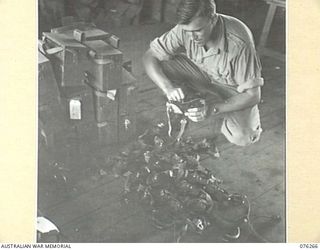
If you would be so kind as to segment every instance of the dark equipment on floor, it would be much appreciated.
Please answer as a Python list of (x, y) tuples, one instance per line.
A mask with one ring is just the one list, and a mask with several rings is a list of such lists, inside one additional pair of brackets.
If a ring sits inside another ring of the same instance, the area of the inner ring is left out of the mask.
[(224, 241), (233, 242), (237, 241), (240, 237), (241, 228), (245, 228), (261, 242), (267, 241), (257, 233), (250, 222), (250, 204), (246, 196), (238, 193), (230, 193), (223, 187), (222, 182), (211, 171), (200, 164), (200, 155), (208, 154), (212, 156), (217, 149), (213, 140), (204, 140), (196, 142), (189, 138), (173, 138), (167, 135), (167, 128), (164, 123), (160, 123), (142, 134), (136, 142), (130, 144), (117, 156), (110, 158), (109, 165), (113, 166), (114, 175), (121, 175), (126, 178), (122, 200), (124, 204), (135, 202), (139, 204), (149, 217), (153, 225), (159, 229), (166, 229), (172, 227), (179, 229), (175, 241), (179, 243), (188, 232), (193, 232), (199, 234), (206, 232), (213, 226), (220, 229)]

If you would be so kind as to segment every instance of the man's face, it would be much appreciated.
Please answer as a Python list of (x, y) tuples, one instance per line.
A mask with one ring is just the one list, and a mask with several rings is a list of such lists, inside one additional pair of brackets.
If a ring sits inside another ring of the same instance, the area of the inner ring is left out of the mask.
[(213, 20), (207, 17), (196, 17), (188, 24), (183, 24), (182, 27), (185, 32), (191, 35), (192, 38), (198, 46), (204, 46), (207, 44), (211, 37), (211, 33), (213, 28), (214, 27), (216, 22)]

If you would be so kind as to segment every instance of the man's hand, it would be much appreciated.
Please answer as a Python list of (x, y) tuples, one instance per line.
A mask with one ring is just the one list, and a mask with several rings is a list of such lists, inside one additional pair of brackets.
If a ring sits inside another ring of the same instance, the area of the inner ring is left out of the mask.
[(183, 92), (181, 88), (169, 88), (164, 91), (169, 101), (177, 101), (179, 102), (183, 100), (184, 98), (185, 97)]
[(195, 122), (199, 122), (205, 120), (205, 119), (207, 115), (208, 108), (207, 105), (205, 105), (201, 107), (188, 109), (186, 113), (185, 114), (191, 121)]

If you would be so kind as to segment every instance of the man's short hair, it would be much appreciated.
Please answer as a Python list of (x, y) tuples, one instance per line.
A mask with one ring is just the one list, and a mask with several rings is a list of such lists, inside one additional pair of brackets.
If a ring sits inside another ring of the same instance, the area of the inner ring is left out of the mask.
[(178, 22), (180, 24), (186, 24), (190, 23), (193, 18), (196, 17), (200, 16), (212, 18), (215, 16), (216, 12), (216, 5), (214, 0), (181, 0), (177, 8), (177, 12)]

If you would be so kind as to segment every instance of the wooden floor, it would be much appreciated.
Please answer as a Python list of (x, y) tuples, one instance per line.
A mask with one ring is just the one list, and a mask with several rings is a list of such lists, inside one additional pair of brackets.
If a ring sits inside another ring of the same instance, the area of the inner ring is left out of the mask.
[[(70, 135), (66, 134), (64, 139), (69, 143), (60, 146), (54, 152), (39, 148), (38, 208), (41, 212), (58, 226), (62, 233), (64, 242), (173, 242), (176, 233), (174, 228), (162, 231), (152, 227), (142, 210), (136, 205), (121, 205), (120, 198), (124, 182), (123, 178), (115, 178), (105, 164), (108, 156), (116, 148), (101, 148), (76, 140)], [(251, 202), (251, 219), (256, 230), (270, 242), (285, 242), (285, 233), (286, 210), (285, 202), (285, 65), (278, 61), (264, 57), (262, 60), (265, 83), (262, 94), (263, 101), (260, 106), (261, 117), (263, 132), (259, 143), (246, 147), (238, 147), (230, 144), (221, 136), (217, 143), (222, 157), (213, 159), (209, 157), (202, 159), (202, 164), (212, 170), (216, 176), (224, 181), (224, 187), (231, 192), (236, 192), (246, 194)], [(141, 57), (151, 39), (166, 30), (169, 26), (165, 24), (159, 25), (138, 26), (134, 28), (114, 31), (122, 40), (122, 48), (126, 60), (133, 60), (133, 71), (140, 83), (140, 89), (138, 110), (139, 125), (140, 131), (149, 122), (164, 117), (164, 99), (158, 90), (151, 83), (142, 71)], [(210, 233), (203, 235), (190, 235), (183, 240), (187, 242), (222, 242), (219, 230), (213, 229)], [(195, 136), (209, 134), (209, 126), (199, 125), (190, 132)], [(244, 231), (239, 242), (253, 242), (257, 240)], [(281, 217), (281, 221), (277, 223), (269, 223), (268, 218), (277, 215)]]

